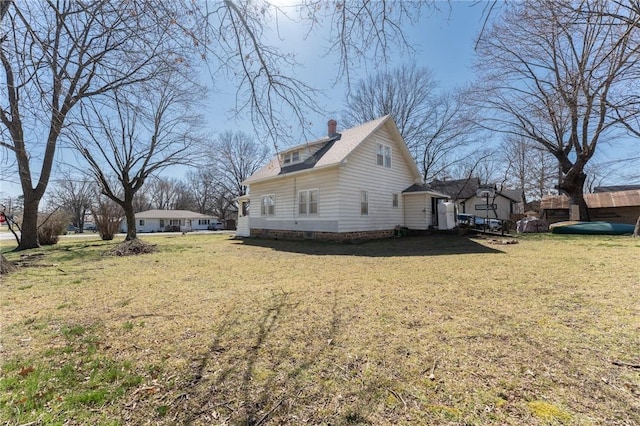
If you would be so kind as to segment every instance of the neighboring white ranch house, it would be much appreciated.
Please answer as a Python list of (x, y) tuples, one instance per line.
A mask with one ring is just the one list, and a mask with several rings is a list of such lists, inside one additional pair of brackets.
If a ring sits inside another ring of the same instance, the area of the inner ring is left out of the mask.
[(392, 236), (399, 226), (421, 231), (438, 226), (436, 204), (448, 197), (423, 185), (420, 173), (396, 125), (390, 115), (338, 133), (336, 120), (329, 120), (327, 137), (290, 148), (280, 153), (265, 166), (243, 182), (249, 187), (248, 195), (239, 198), (240, 205), (237, 232), (238, 236), (343, 240), (362, 239)]
[[(136, 231), (139, 233), (152, 232), (166, 232), (177, 231), (186, 232), (198, 230), (205, 230), (212, 226), (218, 222), (218, 218), (214, 216), (206, 215), (186, 210), (150, 210), (141, 212), (135, 214)], [(126, 220), (121, 223), (121, 231), (126, 233)]]

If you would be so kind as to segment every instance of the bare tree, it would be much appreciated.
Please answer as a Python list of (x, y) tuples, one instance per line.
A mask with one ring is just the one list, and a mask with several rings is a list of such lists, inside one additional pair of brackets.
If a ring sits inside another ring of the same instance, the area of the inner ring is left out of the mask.
[(169, 177), (163, 177), (159, 176), (152, 179), (149, 183), (146, 193), (150, 201), (150, 208), (165, 210), (191, 210), (196, 208), (195, 202), (189, 185), (180, 179)]
[[(508, 4), (500, 21), (479, 40), (478, 48), (484, 85), (478, 92), (480, 102), (490, 114), (483, 118), (483, 124), (490, 128), (526, 138), (549, 152), (557, 159), (561, 172), (558, 189), (569, 196), (571, 204), (578, 205), (581, 219), (589, 219), (588, 211), (583, 195), (586, 178), (585, 167), (595, 155), (599, 144), (618, 129), (635, 120), (640, 114), (638, 104), (640, 93), (628, 88), (637, 86), (640, 48), (637, 22), (640, 17), (640, 10), (626, 7), (619, 2), (591, 1), (572, 3), (556, 0), (533, 0), (522, 3)], [(613, 18), (619, 15), (625, 19)]]
[(69, 131), (68, 120), (69, 114), (85, 101), (136, 84), (156, 78), (159, 71), (171, 64), (185, 60), (181, 53), (192, 41), (176, 23), (182, 14), (168, 14), (170, 5), (157, 8), (153, 2), (115, 2), (101, 0), (89, 2), (69, 1), (2, 2), (3, 23), (9, 28), (6, 34), (0, 34), (0, 60), (4, 74), (4, 84), (0, 85), (0, 117), (2, 137), (0, 144), (14, 155), (25, 203), (21, 238), (17, 250), (38, 247), (37, 224), (38, 207), (48, 185), (60, 136)]
[(440, 175), (450, 166), (465, 159), (464, 149), (470, 144), (470, 137), (472, 130), (472, 121), (467, 118), (461, 95), (448, 95), (440, 93), (429, 69), (406, 65), (389, 72), (383, 71), (357, 83), (355, 89), (346, 99), (347, 108), (343, 116), (346, 125), (351, 126), (375, 119), (384, 115), (391, 115), (398, 126), (399, 130), (422, 171), (424, 180), (428, 181)]
[(90, 210), (94, 194), (94, 183), (82, 177), (78, 178), (67, 174), (66, 178), (59, 180), (53, 189), (52, 195), (49, 196), (50, 203), (56, 207), (60, 207), (72, 217), (73, 224), (78, 228), (78, 232), (83, 233), (85, 216)]
[[(134, 196), (143, 186), (148, 178), (171, 166), (190, 163), (201, 154), (200, 137), (195, 133), (199, 125), (199, 117), (192, 112), (195, 89), (186, 90), (185, 81), (177, 74), (169, 76), (177, 80), (168, 79), (158, 88), (158, 81), (154, 82), (154, 90), (137, 90), (133, 92), (114, 91), (111, 96), (100, 98), (100, 103), (93, 101), (82, 107), (80, 118), (87, 131), (71, 133), (71, 141), (89, 164), (90, 171), (100, 186), (102, 193), (122, 207), (127, 221), (127, 242), (136, 238)], [(116, 181), (110, 178), (116, 176)], [(180, 80), (180, 85), (175, 84)]]
[(200, 168), (197, 172), (190, 173), (188, 177), (190, 192), (200, 212), (217, 215), (221, 219), (229, 218), (231, 212), (235, 210), (237, 197), (246, 194), (246, 186), (242, 183), (266, 162), (270, 152), (266, 145), (257, 143), (252, 137), (243, 132), (224, 131), (213, 141), (208, 149), (210, 154), (208, 166)]
[(553, 190), (557, 180), (557, 162), (549, 152), (542, 149), (537, 145), (525, 138), (509, 135), (502, 141), (500, 152), (500, 158), (504, 165), (509, 185), (524, 189), (525, 200), (540, 200), (544, 195)]
[(217, 170), (213, 167), (209, 167), (207, 168), (200, 168), (194, 171), (189, 171), (186, 176), (186, 183), (196, 208), (196, 211), (202, 214), (213, 214), (213, 204), (215, 195), (216, 179)]
[(220, 2), (198, 2), (179, 0), (172, 2), (99, 0), (87, 2), (69, 0), (32, 2), (5, 1), (0, 3), (3, 22), (9, 22), (9, 32), (1, 35), (0, 58), (5, 74), (0, 112), (4, 136), (0, 144), (16, 156), (16, 166), (25, 199), (24, 227), (18, 250), (38, 246), (36, 229), (38, 206), (48, 185), (59, 137), (68, 131), (67, 117), (79, 105), (96, 96), (156, 78), (167, 66), (190, 62), (184, 49), (196, 50), (207, 62), (213, 76), (224, 75), (236, 83), (236, 112), (249, 114), (255, 126), (268, 132), (274, 140), (288, 134), (282, 127), (292, 116), (303, 129), (308, 125), (308, 110), (318, 110), (314, 89), (295, 76), (295, 54), (266, 43), (265, 33), (277, 30), (277, 23), (283, 14), (296, 19), (313, 33), (317, 27), (329, 34), (329, 52), (337, 55), (336, 78), (350, 79), (351, 69), (365, 60), (384, 61), (393, 48), (411, 49), (404, 37), (403, 28), (418, 21), (422, 9), (432, 6), (430, 2), (400, 2), (389, 0), (326, 3), (322, 0), (302, 0), (292, 13), (272, 2), (260, 0), (224, 0)]
[(217, 181), (219, 185), (223, 186), (229, 190), (233, 196), (237, 197), (246, 193), (246, 187), (241, 183), (262, 166), (266, 161), (270, 151), (267, 147), (256, 142), (247, 134), (241, 131), (234, 132), (230, 131), (225, 131), (220, 134), (214, 143), (212, 148), (213, 158), (218, 174)]

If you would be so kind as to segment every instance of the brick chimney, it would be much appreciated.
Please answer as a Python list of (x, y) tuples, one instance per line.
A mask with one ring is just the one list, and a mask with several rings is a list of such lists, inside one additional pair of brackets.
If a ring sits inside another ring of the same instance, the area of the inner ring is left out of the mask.
[(328, 121), (328, 136), (330, 137), (336, 134), (337, 132), (337, 121), (333, 119), (332, 119)]

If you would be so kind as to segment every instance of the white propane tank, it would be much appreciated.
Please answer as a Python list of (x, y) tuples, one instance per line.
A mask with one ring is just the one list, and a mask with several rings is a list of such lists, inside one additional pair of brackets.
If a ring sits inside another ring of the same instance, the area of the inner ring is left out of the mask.
[(456, 208), (455, 203), (451, 202), (438, 202), (438, 229), (448, 230), (452, 229), (456, 227)]

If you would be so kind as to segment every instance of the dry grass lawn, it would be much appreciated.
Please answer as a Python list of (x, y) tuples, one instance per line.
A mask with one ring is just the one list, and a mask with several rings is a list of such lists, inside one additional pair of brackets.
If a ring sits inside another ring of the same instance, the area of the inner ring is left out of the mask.
[[(513, 245), (500, 245), (484, 239), (455, 236), (417, 237), (370, 242), (358, 245), (233, 239), (225, 235), (145, 236), (145, 241), (158, 245), (157, 253), (122, 258), (100, 255), (117, 243), (69, 238), (52, 247), (32, 251), (22, 261), (32, 265), (1, 279), (0, 293), (1, 348), (0, 417), (9, 424), (249, 424), (312, 424), (635, 425), (640, 424), (640, 241), (628, 237), (526, 236)], [(19, 261), (21, 253), (8, 253), (7, 258)]]

